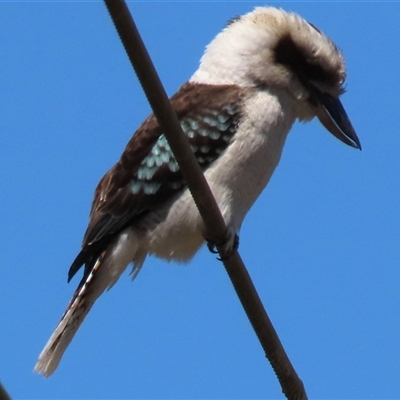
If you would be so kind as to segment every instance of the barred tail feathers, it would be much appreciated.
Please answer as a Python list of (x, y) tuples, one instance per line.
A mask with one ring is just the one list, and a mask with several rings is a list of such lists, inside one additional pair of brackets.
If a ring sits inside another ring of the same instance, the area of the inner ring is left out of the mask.
[(111, 246), (111, 250), (105, 251), (98, 257), (86, 279), (82, 280), (69, 303), (65, 312), (59, 323), (42, 351), (34, 368), (35, 372), (43, 374), (44, 377), (48, 377), (56, 370), (63, 355), (89, 311), (97, 299), (105, 290), (109, 289), (115, 284), (130, 262), (134, 262), (135, 267), (139, 270), (144, 261), (145, 257), (137, 257), (136, 254), (138, 247), (137, 241), (132, 242), (129, 232), (125, 232), (119, 236), (118, 240)]

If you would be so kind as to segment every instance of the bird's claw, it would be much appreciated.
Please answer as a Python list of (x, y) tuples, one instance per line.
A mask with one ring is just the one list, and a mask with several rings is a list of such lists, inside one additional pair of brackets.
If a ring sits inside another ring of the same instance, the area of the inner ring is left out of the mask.
[(213, 254), (218, 254), (218, 251), (216, 247), (216, 244), (212, 243), (211, 242), (207, 240), (206, 242), (208, 250)]
[[(207, 246), (209, 251), (213, 254), (221, 254), (221, 257), (217, 257), (217, 260), (222, 261), (226, 261), (231, 257), (235, 250), (237, 250), (239, 246), (239, 237), (236, 233), (230, 237), (227, 241), (223, 242), (217, 242), (209, 240), (206, 240)], [(220, 248), (221, 252), (218, 251), (218, 248)]]

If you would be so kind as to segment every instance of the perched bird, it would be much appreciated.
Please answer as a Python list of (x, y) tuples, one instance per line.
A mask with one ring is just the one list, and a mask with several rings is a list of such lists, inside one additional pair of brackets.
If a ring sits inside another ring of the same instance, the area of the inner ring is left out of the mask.
[[(316, 116), (329, 132), (348, 145), (361, 149), (360, 142), (339, 99), (344, 90), (345, 68), (343, 56), (333, 42), (318, 29), (296, 14), (269, 7), (260, 7), (247, 14), (231, 20), (207, 47), (196, 72), (171, 99), (171, 103), (216, 199), (232, 238), (226, 246), (234, 247), (234, 239), (248, 211), (267, 184), (280, 159), (287, 135), (295, 121), (308, 121)], [(55, 371), (65, 350), (97, 298), (114, 285), (129, 264), (133, 263), (133, 278), (137, 275), (148, 255), (187, 263), (204, 243), (204, 225), (183, 179), (178, 165), (155, 117), (151, 115), (142, 124), (128, 143), (119, 161), (104, 175), (96, 189), (90, 215), (90, 221), (83, 240), (82, 248), (69, 270), (68, 281), (84, 266), (83, 276), (61, 320), (39, 357), (35, 370), (47, 377)]]

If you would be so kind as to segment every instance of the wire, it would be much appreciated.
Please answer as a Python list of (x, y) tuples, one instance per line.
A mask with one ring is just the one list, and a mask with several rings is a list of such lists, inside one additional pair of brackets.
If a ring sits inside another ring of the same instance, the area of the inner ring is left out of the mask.
[(178, 119), (171, 105), (126, 4), (124, 0), (104, 0), (111, 17), (124, 47), (141, 84), (148, 100), (178, 163), (186, 184), (191, 192), (195, 202), (204, 221), (207, 233), (206, 237), (210, 242), (215, 243), (227, 272), (244, 309), (272, 367), (276, 374), (284, 393), (288, 399), (306, 400), (307, 396), (302, 382), (293, 367), (264, 308), (252, 281), (238, 252), (234, 250), (232, 254), (225, 254), (223, 245), (217, 243), (227, 243), (227, 227), (206, 180), (191, 150), (187, 139), (183, 132)]

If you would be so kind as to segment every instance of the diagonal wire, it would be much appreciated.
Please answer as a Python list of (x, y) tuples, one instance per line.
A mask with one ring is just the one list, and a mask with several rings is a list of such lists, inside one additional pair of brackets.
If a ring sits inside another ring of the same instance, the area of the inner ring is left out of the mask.
[[(216, 243), (225, 243), (227, 239), (227, 227), (202, 171), (190, 148), (188, 141), (182, 130), (178, 119), (170, 103), (126, 4), (124, 0), (104, 0), (117, 31), (148, 100), (178, 163), (186, 184), (191, 192), (195, 202), (204, 221), (207, 233), (207, 238)], [(223, 246), (217, 246), (227, 272), (244, 309), (272, 367), (276, 374), (284, 393), (288, 399), (307, 399), (303, 384), (292, 365), (266, 312), (240, 256), (236, 250), (233, 254), (224, 254)]]

